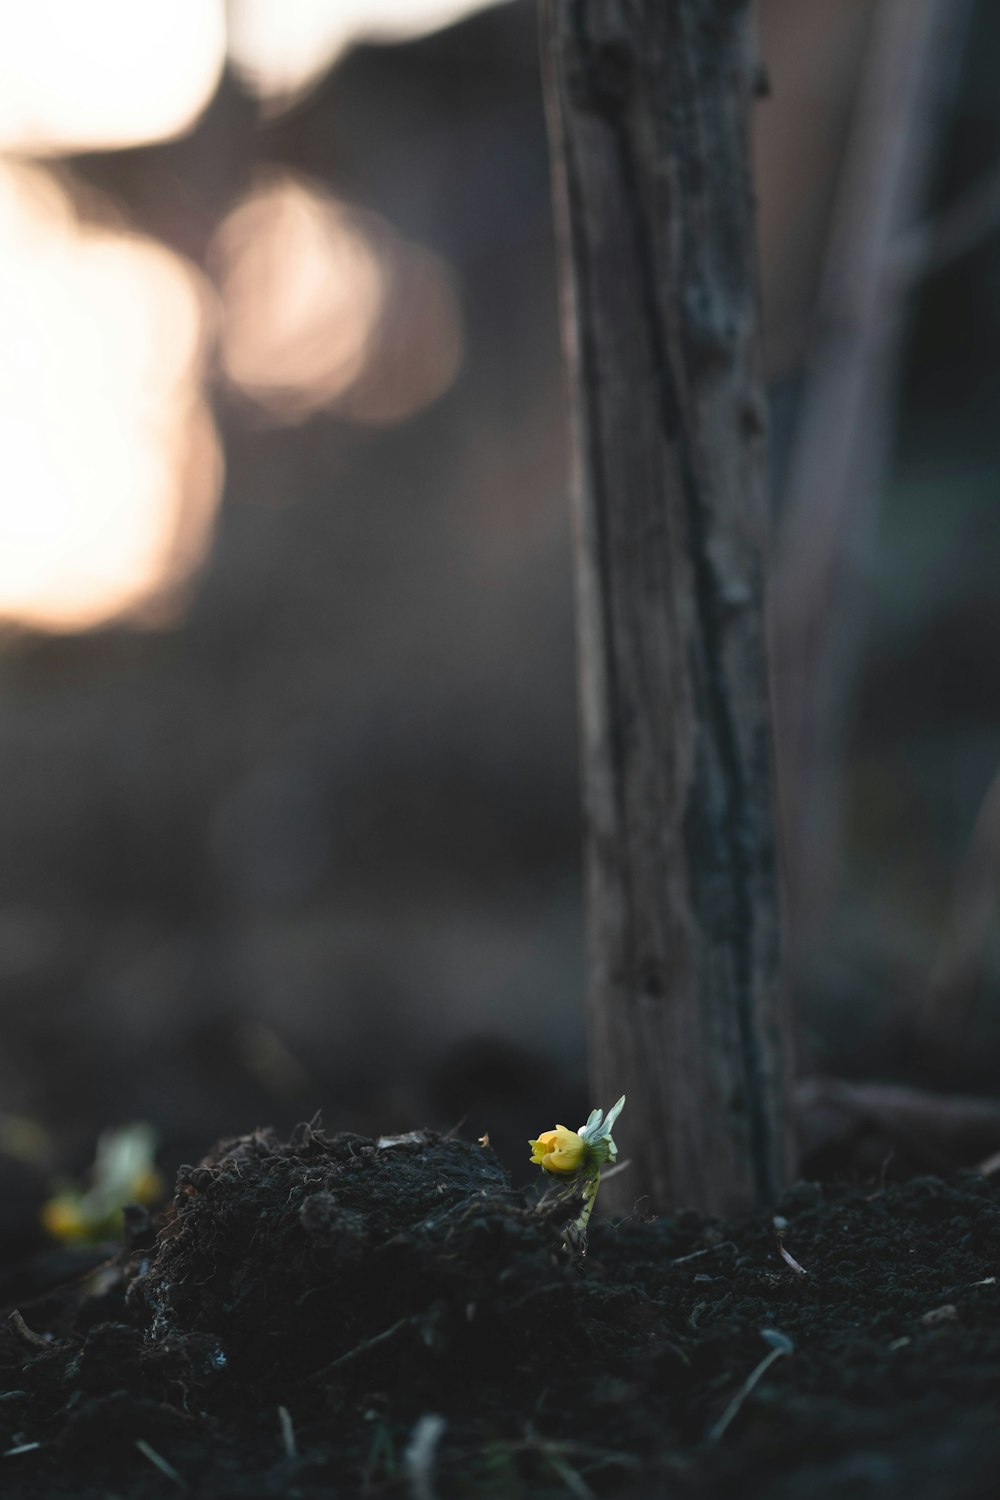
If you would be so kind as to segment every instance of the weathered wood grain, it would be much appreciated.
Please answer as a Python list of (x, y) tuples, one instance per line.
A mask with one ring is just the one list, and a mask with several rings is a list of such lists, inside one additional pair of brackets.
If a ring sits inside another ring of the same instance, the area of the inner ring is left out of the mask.
[(565, 340), (572, 385), (575, 518), (590, 981), (588, 1016), (595, 1103), (629, 1095), (619, 1137), (633, 1168), (609, 1184), (602, 1205), (628, 1211), (636, 1200), (657, 1211), (683, 1204), (721, 1212), (766, 1199), (782, 1185), (790, 1150), (785, 1057), (779, 988), (779, 911), (763, 595), (766, 524), (766, 429), (748, 134), (754, 75), (746, 4), (739, 0), (543, 0), (543, 47), (562, 262)]

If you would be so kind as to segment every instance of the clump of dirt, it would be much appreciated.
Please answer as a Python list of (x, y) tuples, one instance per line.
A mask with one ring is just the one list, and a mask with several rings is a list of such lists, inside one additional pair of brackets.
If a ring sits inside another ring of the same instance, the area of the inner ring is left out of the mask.
[(173, 1203), (159, 1226), (134, 1212), (126, 1251), (25, 1303), (0, 1336), (0, 1471), (4, 1496), (157, 1497), (187, 1486), (204, 1497), (402, 1495), (448, 1500), (675, 1494), (681, 1497), (876, 1497), (904, 1500), (994, 1495), (1000, 1447), (994, 1412), (1000, 1380), (1000, 1192), (982, 1176), (860, 1188), (797, 1185), (772, 1211), (728, 1226), (691, 1216), (595, 1225), (585, 1259), (563, 1249), (567, 1202), (542, 1202), (515, 1190), (489, 1147), (421, 1132), (377, 1141), (302, 1126), (287, 1143), (264, 1130), (223, 1143), (196, 1167), (181, 1170)]
[(399, 1385), (404, 1370), (421, 1382), (421, 1401), (443, 1378), (449, 1386), (486, 1367), (494, 1380), (522, 1369), (529, 1326), (549, 1352), (578, 1353), (583, 1330), (560, 1315), (560, 1297), (575, 1294), (573, 1267), (561, 1248), (566, 1206), (540, 1213), (512, 1190), (506, 1173), (491, 1149), (421, 1132), (372, 1141), (352, 1134), (329, 1137), (305, 1125), (285, 1144), (266, 1131), (224, 1143), (198, 1167), (180, 1170), (174, 1207), (151, 1258), (143, 1257), (128, 1290), (128, 1305), (155, 1348), (197, 1335), (210, 1340), (215, 1363), (234, 1382), (280, 1397), (327, 1400), (334, 1386), (345, 1390), (383, 1370)]

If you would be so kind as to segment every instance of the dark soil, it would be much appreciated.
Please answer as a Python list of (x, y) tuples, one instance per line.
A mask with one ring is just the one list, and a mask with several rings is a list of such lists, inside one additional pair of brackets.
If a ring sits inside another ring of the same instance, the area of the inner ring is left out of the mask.
[[(584, 1261), (562, 1249), (566, 1203), (539, 1203), (515, 1191), (489, 1148), (424, 1133), (375, 1141), (300, 1127), (288, 1144), (263, 1131), (222, 1144), (199, 1167), (183, 1169), (162, 1227), (133, 1212), (127, 1251), (96, 1267), (92, 1251), (31, 1263), (7, 1275), (22, 1314), (0, 1332), (0, 1491), (4, 1496), (157, 1497), (189, 1490), (205, 1497), (404, 1495), (420, 1500), (669, 1495), (683, 1497), (990, 1497), (1000, 1489), (1000, 1190), (977, 1175), (861, 1189), (798, 1184), (770, 1213), (726, 1225), (692, 1216), (594, 1225)], [(730, 1403), (766, 1357), (770, 1364), (736, 1409)]]

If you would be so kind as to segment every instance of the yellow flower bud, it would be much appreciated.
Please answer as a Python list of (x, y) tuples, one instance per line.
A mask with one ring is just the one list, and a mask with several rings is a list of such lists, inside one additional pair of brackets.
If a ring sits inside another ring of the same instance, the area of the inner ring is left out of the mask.
[(94, 1164), (90, 1172), (90, 1187), (78, 1188), (67, 1186), (48, 1201), (41, 1213), (42, 1225), (51, 1236), (65, 1243), (83, 1242), (94, 1243), (121, 1235), (124, 1205), (136, 1202), (147, 1205), (155, 1204), (165, 1195), (166, 1185), (154, 1162), (155, 1136), (148, 1124), (137, 1123), (107, 1132), (99, 1140)]
[(64, 1243), (79, 1243), (88, 1239), (91, 1227), (80, 1210), (79, 1200), (73, 1194), (61, 1194), (47, 1201), (41, 1211), (41, 1224), (50, 1236)]
[(531, 1161), (551, 1173), (567, 1175), (577, 1172), (583, 1163), (587, 1148), (582, 1136), (562, 1125), (557, 1125), (555, 1129), (541, 1133), (538, 1138), (529, 1141), (532, 1151)]

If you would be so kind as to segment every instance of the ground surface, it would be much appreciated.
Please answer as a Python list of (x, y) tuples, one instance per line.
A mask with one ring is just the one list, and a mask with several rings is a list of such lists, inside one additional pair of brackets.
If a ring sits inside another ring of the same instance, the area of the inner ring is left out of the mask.
[[(773, 1213), (722, 1225), (692, 1217), (595, 1225), (584, 1262), (562, 1251), (565, 1204), (539, 1208), (515, 1192), (488, 1147), (424, 1134), (375, 1141), (300, 1128), (289, 1144), (261, 1132), (222, 1145), (200, 1166), (183, 1170), (163, 1228), (132, 1218), (127, 1265), (83, 1251), (9, 1269), (5, 1288), (22, 1313), (0, 1331), (0, 1479), (4, 1496), (161, 1497), (188, 1488), (202, 1497), (408, 1495), (416, 1500), (576, 1496), (904, 1497), (996, 1496), (1000, 1456), (1000, 1190), (978, 1176), (851, 1189), (799, 1184), (776, 1207), (785, 1248), (804, 1274), (782, 1259)], [(737, 1407), (743, 1385), (768, 1355), (771, 1363)]]

